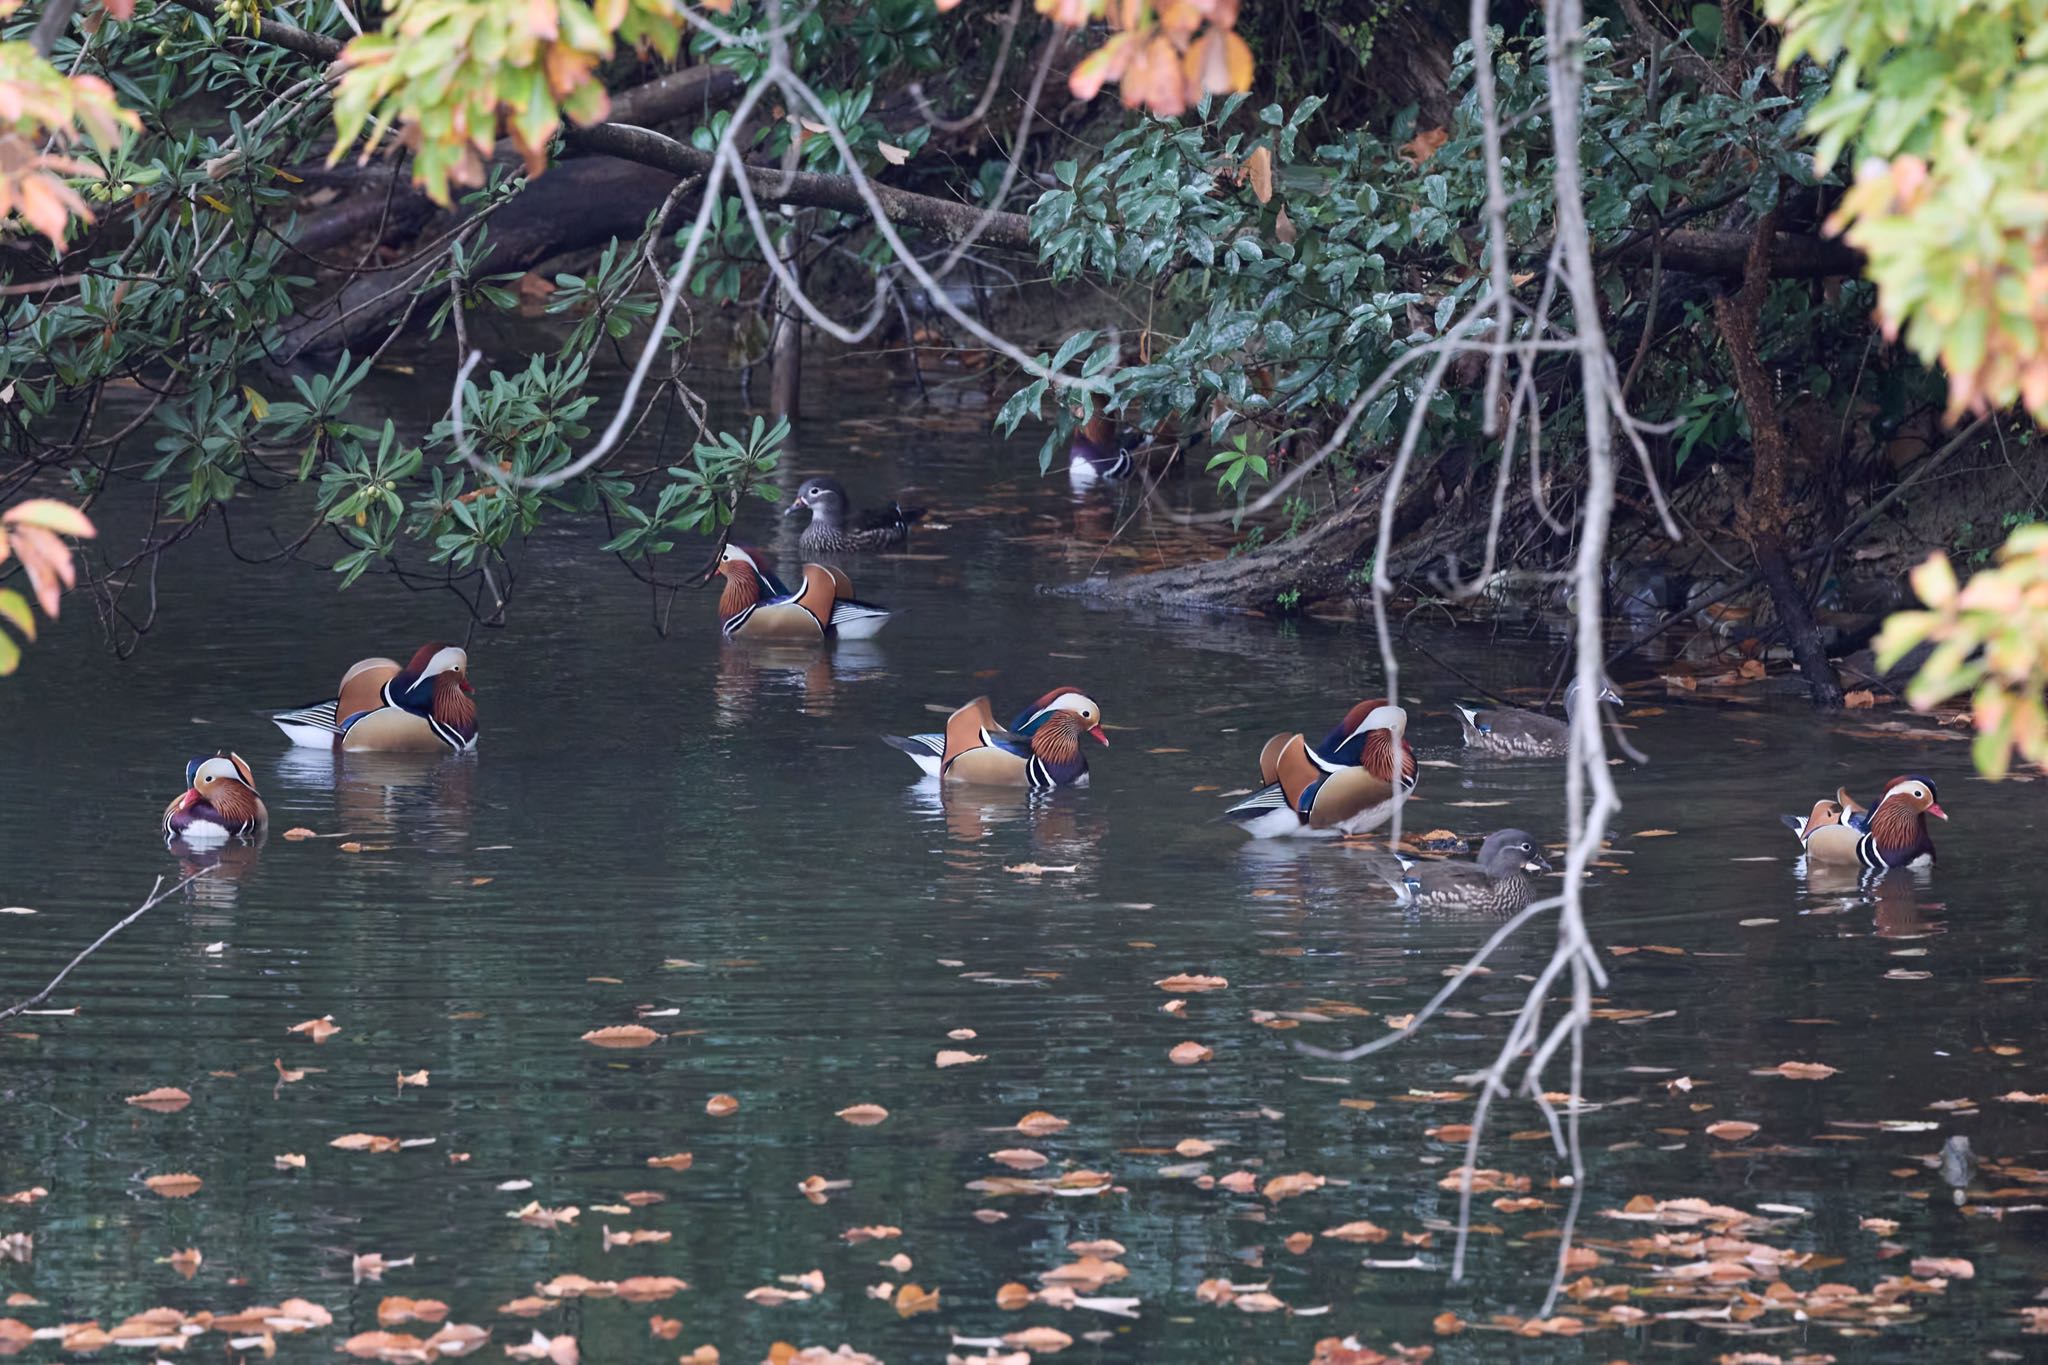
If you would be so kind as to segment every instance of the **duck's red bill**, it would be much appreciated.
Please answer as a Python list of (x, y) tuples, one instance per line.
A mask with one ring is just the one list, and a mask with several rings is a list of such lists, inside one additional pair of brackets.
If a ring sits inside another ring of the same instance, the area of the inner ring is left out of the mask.
[(1090, 727), (1088, 733), (1103, 746), (1108, 746), (1110, 741), (1100, 725)]

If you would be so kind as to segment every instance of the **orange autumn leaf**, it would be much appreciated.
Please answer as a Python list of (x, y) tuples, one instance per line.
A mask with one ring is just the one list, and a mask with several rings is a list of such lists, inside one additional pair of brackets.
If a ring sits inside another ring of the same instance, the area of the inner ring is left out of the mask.
[(689, 1169), (694, 1163), (693, 1153), (681, 1152), (669, 1155), (647, 1158), (646, 1163), (649, 1167), (679, 1171)]
[(1435, 154), (1448, 140), (1448, 131), (1443, 128), (1421, 130), (1412, 138), (1398, 148), (1398, 157), (1413, 167), (1419, 168), (1432, 158)]
[(900, 1317), (907, 1318), (924, 1313), (938, 1311), (940, 1296), (940, 1290), (927, 1291), (917, 1285), (906, 1283), (899, 1288), (894, 1300), (894, 1307)]
[(639, 1048), (648, 1046), (660, 1039), (663, 1035), (643, 1025), (611, 1025), (581, 1034), (581, 1040), (595, 1046), (609, 1048)]
[(1228, 988), (1228, 979), (1220, 976), (1185, 974), (1177, 974), (1154, 982), (1157, 988), (1175, 994), (1186, 994), (1213, 991)]
[(172, 1173), (147, 1177), (144, 1182), (146, 1187), (161, 1197), (177, 1199), (191, 1197), (203, 1187), (203, 1178), (191, 1173)]
[(736, 1098), (727, 1094), (717, 1094), (707, 1101), (704, 1112), (713, 1117), (725, 1117), (737, 1111), (741, 1105)]
[(176, 1113), (191, 1103), (190, 1093), (175, 1087), (160, 1087), (143, 1093), (127, 1097), (124, 1102), (131, 1106), (162, 1114)]
[(857, 1104), (837, 1111), (835, 1116), (848, 1123), (857, 1126), (871, 1126), (881, 1123), (889, 1117), (889, 1111), (880, 1105), (872, 1104)]
[(290, 1027), (287, 1033), (308, 1035), (317, 1044), (322, 1043), (335, 1034), (341, 1031), (341, 1027), (335, 1024), (331, 1015), (305, 1021)]

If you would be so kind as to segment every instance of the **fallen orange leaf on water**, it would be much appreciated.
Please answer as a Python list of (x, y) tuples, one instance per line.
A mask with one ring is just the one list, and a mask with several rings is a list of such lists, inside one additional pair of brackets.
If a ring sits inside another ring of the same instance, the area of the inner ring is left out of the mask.
[(397, 1078), (397, 1088), (401, 1090), (408, 1087), (426, 1087), (429, 1083), (429, 1071), (422, 1069), (411, 1073), (398, 1073)]
[(1359, 1220), (1324, 1230), (1321, 1235), (1325, 1239), (1356, 1243), (1378, 1243), (1386, 1241), (1389, 1235), (1387, 1230), (1369, 1221)]
[(192, 1280), (204, 1262), (203, 1253), (195, 1247), (175, 1252), (163, 1261), (169, 1265), (186, 1280)]
[(607, 1225), (601, 1227), (602, 1245), (607, 1251), (615, 1246), (622, 1246), (669, 1243), (673, 1235), (669, 1230), (641, 1229), (630, 1229), (614, 1232)]
[(950, 1040), (959, 1041), (972, 1040), (978, 1036), (977, 1030), (971, 1028), (963, 1027), (950, 1030), (947, 1035)]
[(413, 1322), (436, 1324), (446, 1318), (450, 1306), (442, 1301), (431, 1299), (415, 1299), (403, 1296), (390, 1296), (381, 1300), (376, 1308), (379, 1324), (388, 1327)]
[(303, 1154), (293, 1153), (283, 1153), (276, 1155), (273, 1159), (273, 1163), (276, 1168), (281, 1170), (290, 1169), (305, 1169), (307, 1164), (306, 1158)]
[(649, 1323), (651, 1336), (661, 1340), (675, 1340), (679, 1335), (683, 1325), (682, 1320), (663, 1317), (657, 1314), (650, 1317)]
[(647, 1158), (646, 1163), (649, 1167), (679, 1171), (686, 1170), (692, 1166), (694, 1161), (693, 1153), (680, 1152), (673, 1154)]
[(1174, 1150), (1177, 1155), (1191, 1159), (1207, 1155), (1215, 1150), (1215, 1144), (1202, 1139), (1186, 1138), (1176, 1143)]
[(358, 1333), (335, 1348), (348, 1355), (363, 1359), (376, 1359), (397, 1362), (432, 1360), (432, 1356), (426, 1351), (424, 1339), (416, 1335), (381, 1331)]
[(706, 1113), (714, 1117), (728, 1116), (739, 1109), (741, 1103), (729, 1094), (716, 1094), (707, 1101), (705, 1108)]
[(1197, 1042), (1190, 1040), (1175, 1045), (1168, 1053), (1168, 1058), (1173, 1064), (1181, 1066), (1191, 1066), (1207, 1062), (1213, 1058), (1213, 1050)]
[(1810, 1062), (1786, 1061), (1769, 1070), (1785, 1078), (1807, 1080), (1821, 1080), (1838, 1073), (1837, 1069), (1828, 1065)]
[(288, 1028), (287, 1032), (291, 1034), (303, 1034), (311, 1037), (316, 1044), (323, 1043), (328, 1038), (341, 1031), (340, 1027), (333, 1022), (333, 1016), (328, 1015), (315, 1019), (307, 1020)]
[(159, 1087), (143, 1093), (127, 1097), (124, 1103), (153, 1112), (164, 1114), (176, 1113), (189, 1105), (191, 1098), (190, 1093), (175, 1087)]
[(1069, 1122), (1045, 1111), (1039, 1110), (1028, 1113), (1019, 1120), (1015, 1126), (1018, 1131), (1030, 1136), (1045, 1136), (1062, 1131), (1069, 1126)]
[(634, 1276), (618, 1281), (615, 1287), (616, 1297), (625, 1302), (637, 1304), (656, 1302), (688, 1289), (688, 1284), (679, 1278), (668, 1276)]
[(1297, 1255), (1305, 1254), (1312, 1246), (1314, 1241), (1313, 1234), (1298, 1231), (1289, 1235), (1283, 1240), (1283, 1244), (1290, 1253)]
[(394, 1152), (400, 1149), (400, 1140), (386, 1136), (359, 1132), (344, 1135), (330, 1141), (329, 1146), (344, 1151), (366, 1151), (376, 1153)]
[(1294, 1174), (1278, 1176), (1267, 1182), (1262, 1191), (1265, 1198), (1275, 1203), (1322, 1188), (1327, 1183), (1325, 1177), (1307, 1172), (1299, 1172)]
[(958, 1050), (941, 1050), (935, 1056), (935, 1066), (941, 1069), (978, 1062), (986, 1059), (985, 1055)]
[(1225, 977), (1205, 975), (1177, 974), (1155, 981), (1155, 986), (1170, 993), (1198, 993), (1226, 989), (1229, 983)]
[(191, 1173), (172, 1173), (147, 1177), (144, 1182), (147, 1188), (157, 1195), (167, 1198), (185, 1198), (197, 1193), (203, 1186), (203, 1178)]
[(530, 1318), (559, 1307), (561, 1301), (537, 1296), (525, 1296), (511, 1300), (497, 1309), (498, 1314)]
[(609, 1048), (639, 1048), (648, 1046), (661, 1039), (662, 1035), (656, 1031), (643, 1025), (611, 1025), (581, 1034), (581, 1040), (595, 1046)]
[(1752, 1122), (1736, 1120), (1724, 1120), (1706, 1126), (1705, 1132), (1709, 1135), (1727, 1141), (1739, 1141), (1749, 1138), (1759, 1131), (1759, 1125)]
[(529, 1342), (518, 1346), (505, 1346), (505, 1353), (510, 1358), (523, 1361), (545, 1361), (552, 1365), (579, 1365), (580, 1355), (576, 1337), (566, 1334), (552, 1338), (536, 1331)]
[(317, 837), (316, 832), (306, 827), (294, 827), (284, 831), (281, 837), (286, 840), (297, 841)]
[(989, 1154), (991, 1159), (1011, 1168), (1019, 1170), (1034, 1170), (1047, 1164), (1049, 1159), (1041, 1153), (1031, 1149), (1013, 1148), (999, 1150)]
[(889, 1117), (889, 1111), (881, 1105), (865, 1103), (850, 1106), (836, 1112), (836, 1117), (854, 1126), (871, 1126), (881, 1123)]
[(1969, 1280), (1974, 1278), (1974, 1264), (1969, 1260), (1960, 1258), (1916, 1257), (1910, 1263), (1911, 1272), (1915, 1277)]
[(924, 1313), (936, 1311), (939, 1307), (940, 1291), (936, 1290), (927, 1291), (917, 1285), (906, 1283), (899, 1288), (894, 1299), (894, 1307), (900, 1317), (907, 1318)]
[(901, 1228), (891, 1225), (870, 1225), (849, 1228), (841, 1234), (842, 1240), (850, 1244), (859, 1244), (871, 1241), (896, 1238), (901, 1236)]
[(1004, 1334), (1003, 1339), (1006, 1344), (1035, 1352), (1056, 1353), (1073, 1344), (1073, 1338), (1060, 1330), (1049, 1326), (1036, 1326)]

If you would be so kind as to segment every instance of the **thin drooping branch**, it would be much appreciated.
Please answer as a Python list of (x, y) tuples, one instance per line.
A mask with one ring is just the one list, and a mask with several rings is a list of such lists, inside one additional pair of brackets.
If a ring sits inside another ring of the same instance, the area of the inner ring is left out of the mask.
[(149, 896), (134, 910), (108, 929), (76, 956), (36, 993), (14, 1004), (0, 1009), (0, 1022), (16, 1016), (48, 999), (61, 983), (96, 951), (158, 904), (194, 882), (209, 875), (213, 869), (203, 868), (166, 888), (162, 877), (158, 877)]

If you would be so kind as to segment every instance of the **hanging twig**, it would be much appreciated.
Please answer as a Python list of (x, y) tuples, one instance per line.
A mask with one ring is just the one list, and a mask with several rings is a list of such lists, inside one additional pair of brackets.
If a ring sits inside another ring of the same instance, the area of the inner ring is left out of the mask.
[(162, 876), (158, 877), (148, 898), (139, 906), (103, 933), (73, 959), (36, 993), (10, 1006), (0, 1009), (0, 1022), (16, 1016), (49, 998), (68, 975), (107, 942), (158, 904), (194, 882), (208, 876), (214, 868), (202, 868), (165, 889)]

